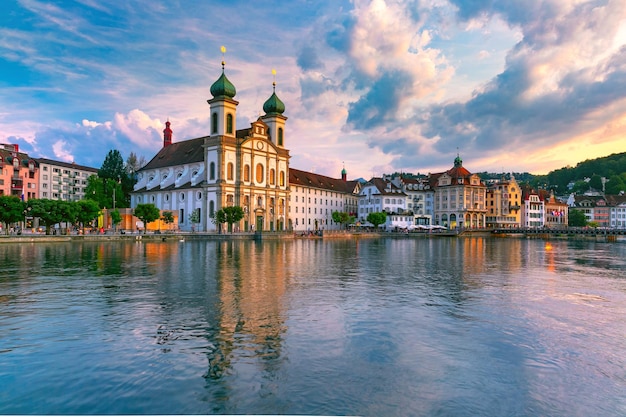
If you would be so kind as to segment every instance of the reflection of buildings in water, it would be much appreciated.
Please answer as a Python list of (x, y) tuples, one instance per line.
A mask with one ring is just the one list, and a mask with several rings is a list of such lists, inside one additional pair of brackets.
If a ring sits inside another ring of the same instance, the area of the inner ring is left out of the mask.
[(206, 376), (215, 379), (219, 378), (232, 367), (232, 359), (235, 354), (260, 359), (262, 368), (271, 374), (275, 371), (276, 359), (280, 359), (282, 338), (284, 330), (283, 303), (282, 299), (286, 288), (286, 270), (291, 263), (284, 244), (271, 244), (234, 241), (219, 242), (216, 252), (216, 274), (219, 303), (214, 331), (210, 337), (213, 347), (209, 354), (209, 368)]

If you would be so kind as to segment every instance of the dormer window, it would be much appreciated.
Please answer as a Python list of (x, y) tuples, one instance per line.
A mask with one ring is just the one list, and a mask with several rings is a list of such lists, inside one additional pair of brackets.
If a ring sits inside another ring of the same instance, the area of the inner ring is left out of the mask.
[(458, 178), (458, 182), (459, 184), (463, 184), (463, 178)]

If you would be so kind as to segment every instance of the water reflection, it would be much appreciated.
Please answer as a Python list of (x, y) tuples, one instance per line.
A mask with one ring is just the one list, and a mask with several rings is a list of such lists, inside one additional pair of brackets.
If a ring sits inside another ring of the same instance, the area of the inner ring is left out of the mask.
[(595, 415), (622, 415), (626, 405), (621, 395), (626, 354), (622, 322), (626, 312), (625, 245), (559, 241), (546, 242), (526, 239), (438, 238), (409, 240), (386, 239), (270, 242), (210, 241), (0, 245), (0, 385), (7, 387), (0, 396), (0, 413), (17, 414), (242, 414), (470, 415)]

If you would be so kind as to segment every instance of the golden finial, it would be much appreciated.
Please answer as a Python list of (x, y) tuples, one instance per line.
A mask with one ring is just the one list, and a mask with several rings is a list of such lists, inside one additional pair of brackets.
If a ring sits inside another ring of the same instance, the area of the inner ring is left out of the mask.
[(276, 82), (276, 70), (274, 69), (272, 69), (273, 81), (273, 86), (275, 90)]
[(226, 47), (222, 45), (220, 49), (222, 54), (222, 65), (223, 69), (225, 65), (225, 58), (224, 58), (226, 51)]

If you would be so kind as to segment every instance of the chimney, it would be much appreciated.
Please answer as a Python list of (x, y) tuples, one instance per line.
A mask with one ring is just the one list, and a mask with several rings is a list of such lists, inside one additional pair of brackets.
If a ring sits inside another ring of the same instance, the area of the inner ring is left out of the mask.
[(166, 123), (166, 127), (163, 132), (164, 133), (163, 146), (164, 147), (166, 147), (172, 144), (172, 129), (171, 131), (170, 126), (171, 124), (169, 120)]

